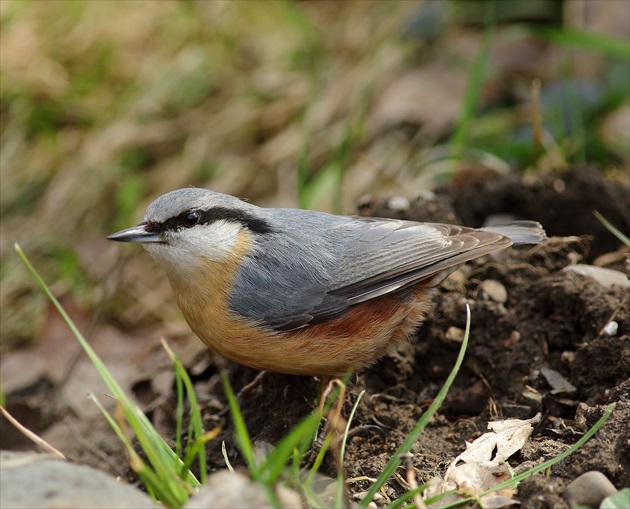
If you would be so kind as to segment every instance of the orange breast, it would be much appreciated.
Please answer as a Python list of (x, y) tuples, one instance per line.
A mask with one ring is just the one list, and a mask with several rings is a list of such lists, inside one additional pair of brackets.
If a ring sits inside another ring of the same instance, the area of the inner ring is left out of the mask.
[(250, 235), (242, 231), (231, 259), (222, 262), (204, 261), (195, 272), (195, 281), (184, 280), (176, 273), (168, 273), (178, 304), (191, 328), (200, 339), (214, 351), (236, 362), (258, 369), (290, 374), (329, 376), (342, 375), (350, 369), (357, 370), (367, 367), (387, 352), (391, 345), (406, 338), (423, 318), (428, 308), (430, 289), (419, 286), (398, 294), (385, 296), (362, 303), (336, 319), (288, 332), (272, 332), (252, 321), (236, 315), (228, 307), (230, 289), (240, 260), (250, 248)]

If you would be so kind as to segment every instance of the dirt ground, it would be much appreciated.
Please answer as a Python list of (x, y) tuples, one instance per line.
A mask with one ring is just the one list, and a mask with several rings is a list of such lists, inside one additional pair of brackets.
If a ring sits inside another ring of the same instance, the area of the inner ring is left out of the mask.
[[(604, 180), (595, 169), (575, 169), (561, 175), (529, 179), (517, 175), (495, 176), (464, 174), (453, 183), (411, 201), (409, 207), (390, 208), (387, 204), (367, 198), (359, 206), (359, 214), (480, 225), (494, 214), (507, 214), (519, 219), (533, 219), (542, 222), (552, 240), (546, 245), (513, 248), (471, 263), (449, 278), (436, 292), (433, 311), (412, 340), (368, 370), (353, 376), (343, 410), (348, 415), (360, 391), (366, 391), (355, 416), (354, 426), (377, 425), (356, 433), (347, 446), (347, 476), (376, 478), (443, 384), (459, 353), (458, 330), (465, 327), (465, 302), (472, 308), (472, 330), (466, 358), (445, 403), (412, 450), (420, 482), (442, 473), (452, 458), (464, 449), (466, 440), (471, 441), (486, 431), (487, 421), (504, 417), (528, 418), (541, 411), (543, 416), (529, 444), (512, 458), (512, 465), (529, 465), (557, 455), (576, 441), (602, 414), (607, 403), (618, 402), (611, 419), (585, 447), (553, 468), (550, 478), (537, 475), (520, 484), (516, 497), (524, 507), (549, 508), (567, 507), (560, 494), (563, 487), (580, 474), (590, 470), (601, 470), (618, 488), (630, 486), (630, 291), (619, 286), (604, 286), (593, 279), (563, 268), (578, 262), (601, 264), (629, 273), (619, 241), (602, 227), (591, 212), (596, 209), (621, 230), (630, 233), (630, 192), (626, 184)], [(92, 419), (89, 432), (81, 428), (80, 415), (55, 400), (56, 384), (44, 379), (8, 396), (8, 407), (71, 457), (120, 475), (126, 460), (115, 436)], [(320, 382), (313, 378), (266, 374), (255, 388), (242, 397), (241, 405), (252, 440), (257, 444), (276, 443), (315, 406)], [(218, 373), (225, 366), (236, 391), (254, 379), (258, 372), (215, 357), (196, 347), (183, 359), (190, 368), (206, 417), (206, 427), (223, 426), (221, 437), (210, 444), (209, 462), (212, 469), (225, 468), (220, 446), (224, 439), (233, 464), (243, 464), (234, 445), (233, 431)], [(161, 382), (168, 366), (162, 357), (148, 354), (132, 375), (130, 385), (161, 432), (172, 438), (173, 395), (171, 378)], [(25, 443), (3, 425), (2, 447), (23, 448)], [(392, 479), (387, 494), (393, 498), (406, 491), (403, 480)], [(360, 480), (349, 485), (354, 493), (366, 490), (370, 482)], [(611, 320), (619, 324), (615, 335), (602, 331)], [(329, 458), (322, 473), (334, 475), (334, 465)]]

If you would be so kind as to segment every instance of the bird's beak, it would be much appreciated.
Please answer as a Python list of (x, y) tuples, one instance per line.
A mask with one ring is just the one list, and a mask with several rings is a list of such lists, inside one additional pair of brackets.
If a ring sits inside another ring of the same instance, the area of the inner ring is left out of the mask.
[(136, 226), (119, 231), (108, 236), (108, 240), (123, 242), (152, 243), (159, 243), (163, 242), (159, 234), (146, 231), (146, 225), (141, 224)]

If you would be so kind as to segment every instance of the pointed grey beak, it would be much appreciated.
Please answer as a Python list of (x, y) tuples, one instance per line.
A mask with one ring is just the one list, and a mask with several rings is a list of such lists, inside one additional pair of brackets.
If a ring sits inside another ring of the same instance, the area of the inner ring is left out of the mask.
[(146, 225), (141, 224), (136, 226), (119, 231), (108, 236), (108, 240), (114, 241), (125, 242), (148, 243), (162, 243), (163, 241), (158, 234), (153, 233), (146, 231)]

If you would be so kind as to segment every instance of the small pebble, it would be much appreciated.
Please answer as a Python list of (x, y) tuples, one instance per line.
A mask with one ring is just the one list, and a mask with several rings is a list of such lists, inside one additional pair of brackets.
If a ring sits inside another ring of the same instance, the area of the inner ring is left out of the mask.
[(465, 330), (452, 326), (447, 329), (445, 336), (445, 340), (452, 342), (462, 343), (465, 336)]
[(504, 342), (504, 343), (506, 347), (516, 344), (520, 341), (522, 336), (521, 335), (519, 331), (513, 330), (510, 334), (509, 338)]
[(540, 411), (542, 409), (543, 395), (535, 389), (531, 387), (527, 386), (521, 394), (520, 400), (523, 404), (527, 405), (531, 408), (536, 412)]
[[(355, 493), (351, 496), (356, 500), (360, 500), (364, 499), (368, 492), (369, 491), (365, 491), (361, 492)], [(377, 501), (379, 502), (384, 500), (384, 499), (383, 495), (379, 492), (377, 492), (373, 497), (373, 501)]]
[(572, 509), (578, 507), (599, 508), (602, 501), (607, 497), (617, 492), (615, 487), (607, 477), (602, 473), (598, 471), (591, 471), (583, 474), (578, 477), (567, 486), (564, 496), (567, 502)]
[(506, 303), (508, 297), (506, 287), (498, 281), (494, 280), (484, 280), (481, 285), (481, 289), (489, 298), (495, 302), (502, 304)]
[(566, 184), (563, 180), (557, 179), (553, 182), (552, 186), (554, 190), (558, 193), (563, 193), (566, 189)]
[(618, 331), (618, 323), (615, 321), (609, 321), (603, 329), (603, 333), (609, 336), (616, 336)]
[(574, 393), (577, 389), (573, 384), (562, 375), (558, 372), (550, 368), (543, 367), (539, 370), (541, 374), (552, 389), (551, 393), (554, 394), (562, 394), (560, 393), (569, 394)]
[(394, 196), (389, 199), (387, 203), (389, 208), (399, 211), (405, 211), (409, 209), (410, 205), (409, 201), (406, 197), (400, 196)]
[(429, 190), (421, 189), (415, 195), (413, 200), (432, 201), (436, 200), (437, 196), (434, 192)]

